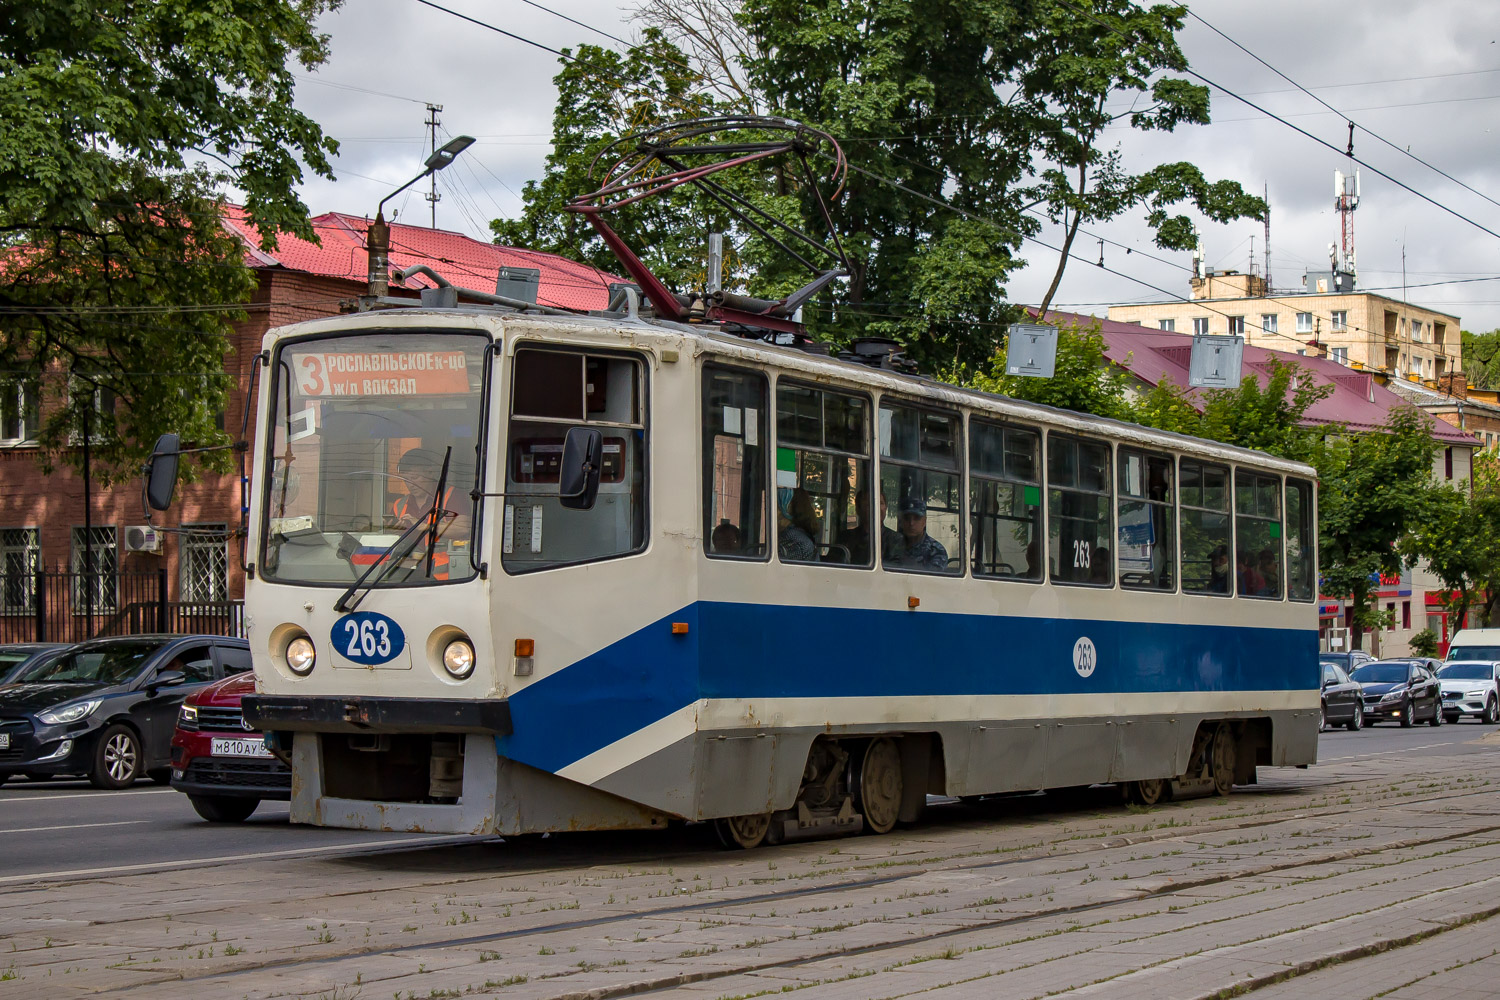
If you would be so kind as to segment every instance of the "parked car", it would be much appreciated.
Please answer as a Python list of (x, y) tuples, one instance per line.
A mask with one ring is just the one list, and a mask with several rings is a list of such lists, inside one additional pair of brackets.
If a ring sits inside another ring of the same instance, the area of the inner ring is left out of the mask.
[(1461, 629), (1454, 634), (1445, 658), (1447, 661), (1470, 660), (1500, 660), (1500, 629), (1491, 628), (1487, 629)]
[(1363, 687), (1365, 725), (1381, 721), (1396, 720), (1405, 728), (1420, 720), (1437, 727), (1444, 722), (1440, 696), (1440, 685), (1435, 675), (1440, 661), (1424, 658), (1404, 658), (1368, 662), (1357, 667), (1350, 676)]
[(18, 682), (25, 673), (56, 657), (68, 645), (57, 643), (19, 643), (0, 646), (0, 685)]
[(187, 696), (219, 678), (251, 667), (247, 641), (217, 636), (145, 635), (92, 640), (68, 648), (63, 655), (26, 675), (25, 682), (0, 689), (0, 781), (18, 772), (31, 777), (83, 775), (99, 788), (125, 788), (145, 774), (163, 785), (170, 779), (170, 746), (180, 705)]
[(1466, 715), (1486, 724), (1493, 724), (1500, 720), (1500, 661), (1480, 660), (1460, 660), (1445, 662), (1437, 672), (1442, 692), (1444, 715), (1447, 721), (1455, 722)]
[(251, 815), (263, 799), (289, 801), (292, 770), (265, 747), (263, 734), (246, 723), (239, 707), (243, 696), (254, 692), (254, 676), (247, 672), (226, 678), (197, 691), (183, 703), (172, 742), (171, 786), (185, 793), (200, 816), (212, 822), (241, 822)]
[(1350, 651), (1332, 651), (1319, 653), (1319, 664), (1334, 664), (1338, 666), (1348, 675), (1364, 663), (1376, 661), (1376, 657), (1361, 650), (1352, 650)]
[(1364, 727), (1363, 688), (1359, 683), (1351, 679), (1342, 666), (1335, 662), (1321, 658), (1322, 681), (1320, 731), (1331, 725), (1342, 725), (1354, 732)]

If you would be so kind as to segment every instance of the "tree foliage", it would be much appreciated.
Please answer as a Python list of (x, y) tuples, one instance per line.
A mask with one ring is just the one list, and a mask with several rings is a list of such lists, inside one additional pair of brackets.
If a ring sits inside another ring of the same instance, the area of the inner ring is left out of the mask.
[(1500, 329), (1484, 333), (1473, 333), (1461, 330), (1461, 343), (1465, 374), (1477, 388), (1493, 390), (1500, 387)]
[(7, 317), (0, 348), (6, 406), (17, 406), (19, 386), (33, 387), (26, 404), (41, 398), (39, 442), (54, 451), (45, 460), (79, 461), (72, 448), (94, 387), (119, 399), (114, 413), (93, 421), (97, 471), (103, 478), (130, 475), (155, 435), (169, 428), (202, 445), (226, 440), (216, 423), (230, 382), (223, 373), (231, 321), (254, 284), (243, 265), (243, 247), (221, 228), (219, 193), (228, 182), (238, 187), (268, 249), (279, 231), (313, 238), (307, 210), (295, 193), (304, 166), (331, 178), (328, 156), (337, 148), (293, 103), (294, 62), (311, 69), (327, 56), (327, 39), (313, 30), (312, 20), (338, 0), (169, 0), (146, 4), (105, 1), (75, 4), (0, 4), (6, 27), (0, 30), (0, 104), (7, 127), (0, 134), (0, 242), (7, 250), (0, 305)]
[(1470, 608), (1477, 605), (1481, 622), (1486, 626), (1493, 624), (1500, 599), (1500, 461), (1493, 452), (1483, 451), (1475, 454), (1471, 483), (1455, 485), (1437, 484), (1429, 495), (1427, 505), (1400, 547), (1408, 561), (1424, 560), (1448, 592), (1444, 604), (1456, 622), (1462, 622)]

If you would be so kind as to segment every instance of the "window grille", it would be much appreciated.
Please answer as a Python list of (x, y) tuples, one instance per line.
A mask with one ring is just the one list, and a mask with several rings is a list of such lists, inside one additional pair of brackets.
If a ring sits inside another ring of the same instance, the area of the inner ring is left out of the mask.
[(39, 531), (35, 528), (0, 528), (0, 612), (31, 612), (33, 608), (35, 574), (39, 561)]
[(88, 562), (90, 549), (85, 546), (85, 529), (77, 526), (72, 529), (71, 569), (73, 573), (72, 602), (75, 613), (85, 613), (91, 605), (93, 613), (112, 612), (117, 608), (117, 563), (116, 530), (114, 526), (92, 527), (91, 570)]
[(183, 603), (212, 603), (228, 601), (228, 533), (226, 524), (184, 524), (181, 538), (179, 592)]

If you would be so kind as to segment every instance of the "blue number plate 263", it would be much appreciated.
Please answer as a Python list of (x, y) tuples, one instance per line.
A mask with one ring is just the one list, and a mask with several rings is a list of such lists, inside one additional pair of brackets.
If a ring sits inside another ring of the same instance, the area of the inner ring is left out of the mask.
[(331, 631), (332, 645), (339, 654), (352, 662), (368, 666), (376, 666), (389, 662), (403, 652), (407, 639), (398, 623), (385, 615), (373, 612), (354, 612), (336, 621)]

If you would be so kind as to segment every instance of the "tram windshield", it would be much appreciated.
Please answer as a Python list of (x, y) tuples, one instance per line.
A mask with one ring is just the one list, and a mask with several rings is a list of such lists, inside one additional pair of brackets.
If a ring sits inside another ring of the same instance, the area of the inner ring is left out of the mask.
[(297, 342), (283, 346), (271, 371), (272, 401), (270, 412), (274, 425), (264, 485), (262, 572), (265, 578), (285, 583), (347, 585), (370, 571), (365, 586), (407, 586), (464, 581), (475, 575), (470, 554), (478, 441), (486, 339), (479, 336), (402, 331)]

